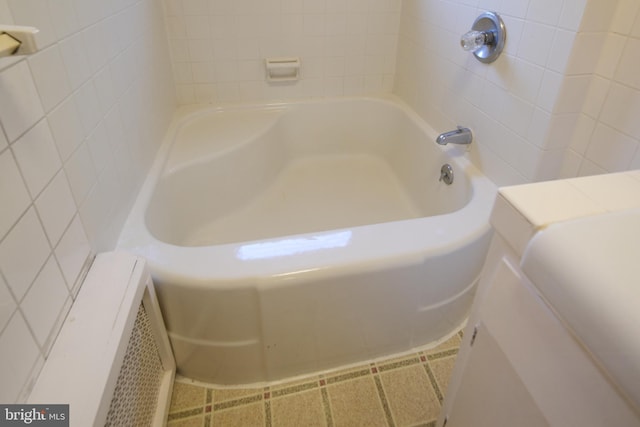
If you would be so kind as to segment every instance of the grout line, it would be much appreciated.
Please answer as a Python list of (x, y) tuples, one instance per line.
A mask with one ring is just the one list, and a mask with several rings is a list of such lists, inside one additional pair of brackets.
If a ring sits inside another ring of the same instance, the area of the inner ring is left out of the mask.
[(170, 413), (168, 416), (168, 421), (171, 421), (179, 419), (186, 418), (198, 415), (202, 415), (203, 411), (203, 407), (197, 407), (199, 408), (195, 408), (178, 412)]
[(381, 372), (387, 371), (400, 368), (414, 365), (420, 363), (420, 359), (414, 354), (412, 358), (394, 362), (386, 364), (378, 364), (378, 370)]
[(391, 427), (395, 427), (395, 425), (391, 411), (379, 376), (378, 374), (373, 376), (375, 381), (376, 387), (380, 401), (381, 401), (388, 425)]
[(327, 390), (325, 386), (321, 387), (321, 392), (322, 396), (323, 406), (327, 427), (333, 427), (334, 423), (333, 422), (331, 409), (330, 402)]
[(432, 354), (427, 355), (428, 360), (431, 361), (457, 355), (458, 354), (458, 350), (459, 349), (456, 348), (448, 350)]
[(361, 377), (369, 375), (370, 371), (368, 367), (364, 367), (359, 370), (338, 375), (333, 377), (329, 376), (326, 380), (326, 384), (332, 384)]
[(441, 406), (443, 402), (443, 396), (441, 391), (437, 383), (435, 376), (432, 371), (430, 366), (429, 363), (424, 363), (423, 365), (426, 372), (429, 378), (429, 380), (434, 391), (437, 397), (440, 404)]
[(276, 397), (280, 397), (300, 392), (313, 389), (318, 387), (318, 381), (316, 380), (313, 382), (311, 382), (297, 385), (278, 390), (272, 391), (271, 394), (274, 398)]
[(263, 396), (261, 392), (261, 394), (251, 396), (224, 402), (218, 403), (213, 406), (214, 411), (226, 409), (245, 405), (263, 400)]
[(265, 400), (264, 407), (265, 427), (272, 427), (272, 418), (270, 400), (266, 399), (268, 400)]

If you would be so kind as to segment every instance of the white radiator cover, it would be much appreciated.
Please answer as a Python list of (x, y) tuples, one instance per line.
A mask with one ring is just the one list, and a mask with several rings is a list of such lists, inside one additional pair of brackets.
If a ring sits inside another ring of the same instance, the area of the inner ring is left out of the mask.
[[(149, 272), (143, 259), (123, 252), (109, 252), (97, 256), (63, 325), (28, 400), (32, 404), (69, 404), (70, 426), (139, 425), (165, 425), (175, 373), (175, 364)], [(139, 393), (142, 388), (146, 393)]]

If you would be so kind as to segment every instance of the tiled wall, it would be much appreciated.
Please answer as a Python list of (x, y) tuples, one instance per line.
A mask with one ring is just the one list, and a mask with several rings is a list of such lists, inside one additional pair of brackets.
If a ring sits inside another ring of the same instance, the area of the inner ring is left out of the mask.
[(78, 277), (91, 253), (113, 248), (121, 227), (175, 108), (175, 102), (161, 8), (156, 0), (0, 0), (0, 23), (35, 26), (40, 29), (39, 41), (44, 48), (32, 57), (0, 59), (0, 380), (0, 402), (9, 403), (22, 400), (28, 392), (30, 382), (39, 369), (78, 289)]
[[(637, 147), (640, 130), (633, 125), (640, 109), (639, 83), (636, 77), (640, 72), (637, 50), (640, 24), (637, 24), (638, 1), (560, 0), (405, 0), (403, 4), (395, 91), (408, 102), (439, 131), (449, 130), (458, 125), (468, 125), (476, 131), (476, 143), (471, 148), (471, 159), (500, 186), (579, 175), (585, 175), (640, 167), (640, 154)], [(504, 55), (493, 64), (483, 65), (459, 48), (459, 36), (467, 31), (477, 15), (484, 10), (494, 10), (502, 14), (508, 34)]]
[[(172, 61), (179, 101), (183, 104), (209, 102), (256, 101), (290, 98), (388, 93), (392, 90), (401, 0), (164, 0)], [(301, 57), (301, 80), (295, 83), (266, 83), (265, 78), (264, 57)]]
[[(575, 130), (572, 143), (566, 154), (562, 172), (563, 177), (597, 174), (635, 169), (640, 169), (640, 2), (623, 0), (619, 2), (617, 9), (596, 0), (590, 0), (588, 9), (591, 19), (584, 19), (576, 40), (575, 56), (591, 57), (596, 49), (603, 48), (597, 64), (591, 66), (592, 71), (588, 94), (581, 112), (574, 118)], [(586, 71), (577, 68), (576, 73)]]
[[(470, 126), (475, 132), (475, 142), (471, 147), (470, 158), (499, 185), (518, 184), (551, 177), (560, 169), (565, 147), (550, 145), (549, 132), (559, 114), (576, 114), (581, 110), (584, 93), (589, 81), (587, 76), (566, 76), (565, 71), (575, 35), (579, 27), (586, 0), (405, 0), (403, 4), (398, 52), (395, 91), (440, 132), (453, 129), (458, 125)], [(502, 56), (493, 64), (483, 64), (461, 49), (459, 43), (460, 36), (469, 30), (476, 17), (485, 10), (496, 10), (504, 19), (507, 30), (507, 42)]]

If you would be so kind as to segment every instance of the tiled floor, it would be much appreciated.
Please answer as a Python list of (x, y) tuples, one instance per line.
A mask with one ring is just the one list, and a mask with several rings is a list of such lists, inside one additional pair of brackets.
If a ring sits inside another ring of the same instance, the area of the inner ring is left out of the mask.
[(462, 335), (460, 332), (436, 348), (397, 358), (389, 359), (286, 383), (253, 389), (220, 389), (204, 387), (181, 381), (175, 383), (168, 421), (169, 427), (214, 426), (234, 427), (265, 426), (281, 427), (290, 426), (352, 426), (435, 426)]

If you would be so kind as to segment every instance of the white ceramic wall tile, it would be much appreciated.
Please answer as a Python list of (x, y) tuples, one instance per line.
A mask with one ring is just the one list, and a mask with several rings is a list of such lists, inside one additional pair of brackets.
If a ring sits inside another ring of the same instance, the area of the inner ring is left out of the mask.
[(583, 158), (577, 176), (580, 177), (585, 177), (589, 176), (606, 174), (607, 172), (606, 170), (598, 166), (594, 163), (588, 159)]
[(604, 46), (601, 53), (596, 71), (598, 75), (612, 80), (616, 71), (616, 67), (620, 60), (627, 38), (618, 34), (608, 33), (604, 41)]
[(87, 195), (96, 182), (97, 176), (88, 148), (83, 143), (74, 153), (69, 160), (65, 163), (64, 168), (77, 206), (79, 206), (83, 203)]
[(39, 94), (45, 111), (49, 111), (58, 104), (71, 93), (71, 88), (57, 44), (49, 48), (29, 57), (28, 62)]
[(618, 2), (613, 3), (597, 0), (588, 0), (585, 8), (579, 30), (593, 32), (605, 32), (609, 31), (612, 23), (612, 20), (616, 12)]
[(13, 17), (9, 8), (8, 1), (9, 0), (0, 0), (0, 19), (5, 23), (10, 24), (14, 24)]
[(0, 267), (8, 284), (17, 300), (21, 300), (46, 260), (50, 252), (50, 248), (37, 216), (32, 208), (26, 213), (0, 244)]
[(633, 37), (638, 38), (640, 38), (640, 13), (638, 13), (636, 17), (636, 19), (631, 31), (630, 35)]
[(635, 0), (619, 0), (618, 5), (612, 20), (612, 25), (610, 31), (621, 34), (629, 34), (633, 27), (635, 19), (638, 15), (638, 11), (640, 10), (640, 4)]
[(550, 70), (546, 70), (543, 76), (537, 98), (537, 105), (548, 112), (553, 112), (555, 109), (556, 102), (562, 88), (563, 80), (563, 75), (559, 73)]
[[(571, 74), (573, 70), (566, 70), (572, 53), (572, 50), (575, 49), (574, 42), (576, 38), (576, 32), (559, 29), (556, 30), (552, 48), (549, 54), (547, 66), (550, 69), (557, 72), (563, 73), (566, 71)], [(592, 70), (595, 63), (595, 62), (589, 70)]]
[(558, 24), (563, 8), (563, 1), (555, 0), (537, 0), (529, 2), (529, 6), (527, 12), (526, 19), (536, 22), (554, 26)]
[(112, 35), (104, 33), (102, 25), (96, 24), (89, 27), (82, 32), (86, 46), (91, 46), (91, 48), (86, 50), (87, 54), (87, 59), (93, 75), (94, 74), (105, 66), (109, 57), (104, 53), (108, 51), (106, 38), (112, 36)]
[(65, 314), (63, 310), (69, 297), (69, 293), (54, 257), (50, 257), (22, 302), (22, 311), (37, 341), (41, 347), (45, 347), (49, 340), (51, 333), (55, 332), (54, 328), (59, 325), (59, 319)]
[(73, 0), (49, 0), (49, 9), (55, 32), (58, 40), (61, 40), (77, 31), (79, 26)]
[[(0, 366), (2, 382), (0, 401), (9, 402), (25, 397), (32, 378), (40, 367), (70, 301), (64, 294), (76, 296), (81, 283), (79, 276), (94, 250), (112, 249), (134, 196), (142, 181), (169, 122), (175, 103), (170, 72), (170, 63), (159, 2), (152, 0), (120, 0), (108, 2), (91, 0), (0, 0), (0, 23), (14, 23), (9, 5), (17, 10), (23, 24), (40, 26), (44, 36), (56, 44), (29, 58), (19, 57), (0, 61), (0, 195), (3, 207), (0, 212), (0, 298), (9, 305), (0, 309), (2, 326), (6, 323), (7, 311), (13, 314), (9, 326), (1, 333)], [(98, 170), (101, 174), (100, 192), (94, 205), (105, 207), (104, 212), (92, 211), (84, 216), (88, 225), (100, 223), (105, 237), (91, 248), (73, 197), (84, 199), (97, 180)], [(7, 338), (15, 331), (14, 323), (23, 325), (29, 340), (19, 343)], [(3, 295), (8, 288), (19, 306), (17, 311)], [(120, 118), (120, 109), (125, 104), (126, 121)], [(116, 150), (121, 154), (116, 165), (113, 154)], [(31, 336), (31, 331), (37, 334), (40, 348)], [(48, 121), (50, 134), (43, 132)], [(27, 183), (35, 201), (30, 198)]]
[(559, 113), (577, 113), (581, 112), (584, 104), (591, 81), (590, 75), (580, 75), (578, 76), (566, 76), (562, 82), (562, 86), (554, 107), (554, 112)]
[(559, 173), (559, 178), (562, 179), (572, 178), (573, 177), (578, 176), (581, 165), (583, 161), (583, 156), (582, 156), (571, 149), (565, 150), (562, 166)]
[[(351, 4), (335, 1), (317, 0), (276, 2), (251, 2), (235, 4), (226, 0), (189, 0), (189, 3), (165, 1), (168, 36), (171, 48), (174, 78), (181, 103), (239, 101), (344, 95), (346, 89), (351, 93), (369, 93), (390, 92), (392, 87), (401, 1), (378, 2), (360, 1)], [(273, 85), (266, 82), (262, 63), (265, 57), (296, 56), (301, 58), (303, 69), (300, 82), (287, 85)], [(358, 56), (362, 65), (358, 70), (347, 60)], [(352, 77), (345, 82), (346, 75)]]
[(38, 347), (28, 328), (26, 323), (20, 312), (16, 312), (0, 337), (0, 375), (3, 379), (3, 385), (0, 389), (0, 401), (10, 403), (18, 403), (25, 387), (32, 374), (32, 370), (41, 358), (40, 352)]
[(640, 169), (640, 146), (636, 151), (636, 152), (633, 159), (632, 160), (630, 167), (631, 170), (635, 170)]
[(602, 54), (597, 54), (605, 48), (606, 34), (602, 33), (579, 33), (575, 39), (573, 46), (570, 46), (571, 50), (565, 53), (567, 58), (570, 58), (568, 63), (567, 74), (571, 75), (586, 74), (593, 73), (597, 66)]
[(582, 111), (585, 114), (595, 118), (599, 116), (608, 94), (609, 89), (611, 84), (610, 80), (594, 75), (591, 80), (590, 84)]
[(556, 114), (552, 116), (548, 130), (548, 134), (544, 142), (543, 148), (546, 150), (561, 150), (567, 148), (572, 144), (577, 125), (580, 115), (572, 113), (566, 114)]
[(61, 41), (59, 45), (62, 56), (71, 85), (74, 90), (80, 87), (91, 75), (91, 66), (88, 60), (86, 47), (84, 37), (80, 32), (75, 34)]
[(29, 194), (10, 150), (6, 150), (4, 153), (0, 154), (0, 200), (2, 200), (3, 207), (0, 211), (0, 241), (26, 210), (30, 203), (30, 199)]
[(622, 56), (615, 73), (615, 80), (630, 86), (636, 89), (640, 89), (640, 58), (638, 54), (640, 51), (640, 39), (632, 38), (630, 37), (626, 40), (626, 44), (623, 51)]
[(605, 125), (599, 124), (592, 135), (591, 140), (586, 156), (599, 166), (604, 169), (611, 172), (622, 171), (629, 169), (631, 161), (638, 147), (638, 141), (623, 134)]
[(571, 147), (572, 150), (581, 155), (585, 154), (587, 150), (597, 123), (595, 119), (585, 114), (580, 114), (577, 120), (575, 130), (572, 138)]
[(519, 18), (525, 18), (529, 6), (530, 0), (502, 0), (502, 4), (498, 10), (503, 13), (507, 15), (513, 16)]
[(91, 81), (89, 81), (78, 89), (73, 96), (80, 118), (84, 131), (84, 135), (87, 136), (92, 133), (95, 128), (102, 117), (102, 109), (94, 86)]
[(2, 332), (16, 309), (17, 305), (14, 299), (9, 290), (9, 289), (1, 275), (0, 276), (0, 336)]
[(35, 205), (47, 235), (52, 246), (56, 245), (75, 214), (76, 208), (73, 197), (64, 172), (60, 171), (35, 202)]
[(105, 68), (95, 74), (92, 81), (95, 88), (98, 99), (102, 112), (102, 116), (108, 112), (115, 102), (116, 98), (114, 92), (112, 79), (108, 68)]
[(92, 248), (96, 248), (96, 252), (104, 251), (110, 238), (109, 233), (109, 224), (113, 211), (107, 199), (107, 195), (103, 186), (98, 182), (90, 191), (85, 200), (80, 207), (79, 213), (89, 241)]
[(55, 255), (64, 276), (66, 282), (69, 289), (75, 297), (78, 290), (74, 287), (85, 263), (92, 253), (89, 243), (78, 215), (76, 215), (71, 224), (65, 232), (60, 241), (55, 249)]
[(48, 115), (49, 124), (59, 152), (62, 162), (66, 161), (82, 142), (84, 138), (84, 131), (79, 112), (75, 103), (73, 97), (69, 97)]
[(96, 168), (96, 173), (99, 174), (106, 165), (113, 162), (113, 155), (108, 136), (104, 122), (100, 122), (92, 134), (87, 138), (87, 144), (94, 164)]
[(43, 119), (15, 142), (12, 147), (19, 167), (29, 190), (34, 199), (51, 180), (56, 173), (61, 168), (61, 163), (47, 120)]
[(588, 0), (564, 0), (562, 10), (559, 21), (559, 26), (562, 28), (577, 31), (580, 26), (585, 8)]
[(8, 142), (4, 133), (0, 126), (0, 152), (1, 152), (6, 148), (9, 146)]
[(26, 62), (23, 61), (15, 65), (0, 72), (0, 98), (2, 101), (0, 104), (0, 120), (10, 142), (14, 141), (18, 137), (37, 122), (44, 115), (44, 111), (29, 69)]
[(600, 120), (605, 123), (629, 135), (633, 135), (640, 136), (640, 120), (636, 119), (640, 116), (640, 91), (615, 83), (613, 83), (610, 88), (608, 96), (601, 113)]

